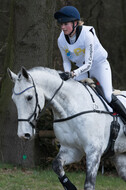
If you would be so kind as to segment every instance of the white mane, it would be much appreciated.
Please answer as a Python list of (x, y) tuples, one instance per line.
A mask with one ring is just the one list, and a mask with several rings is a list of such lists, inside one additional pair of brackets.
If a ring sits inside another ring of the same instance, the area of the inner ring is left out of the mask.
[[(38, 71), (37, 72), (39, 72), (40, 71), (41, 73), (41, 71), (46, 72), (50, 73), (51, 74), (59, 76), (58, 71), (57, 71), (54, 69), (52, 69), (44, 67), (35, 67), (33, 68), (28, 70), (28, 72), (32, 72), (30, 73)], [(61, 72), (60, 70), (59, 72)]]
[[(47, 75), (46, 77), (50, 78), (52, 75), (58, 79), (58, 78), (61, 79), (59, 73), (60, 73), (64, 72), (59, 70), (57, 72), (57, 70), (44, 67), (39, 66), (41, 67), (35, 67), (28, 70), (28, 71), (32, 76), (32, 74), (35, 75), (39, 76), (42, 75), (42, 71), (44, 76)], [(79, 85), (81, 84), (79, 82), (72, 79), (70, 80), (69, 80), (66, 82), (70, 84), (71, 82), (72, 84), (71, 88), (75, 88), (73, 85), (77, 84), (76, 85), (76, 87)], [(39, 73), (40, 71), (40, 75)]]

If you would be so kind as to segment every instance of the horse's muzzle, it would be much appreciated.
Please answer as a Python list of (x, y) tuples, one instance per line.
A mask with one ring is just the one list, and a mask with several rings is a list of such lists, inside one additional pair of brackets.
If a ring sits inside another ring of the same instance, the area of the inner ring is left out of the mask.
[(31, 135), (28, 133), (27, 133), (24, 135), (24, 139), (29, 140), (31, 139)]

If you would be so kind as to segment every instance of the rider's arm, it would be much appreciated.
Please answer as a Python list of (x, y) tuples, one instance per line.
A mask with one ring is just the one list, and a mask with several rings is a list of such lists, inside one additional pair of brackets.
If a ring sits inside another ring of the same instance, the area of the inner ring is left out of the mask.
[(81, 74), (82, 74), (89, 71), (91, 68), (93, 59), (94, 49), (94, 35), (90, 32), (89, 31), (88, 35), (85, 36), (85, 60), (84, 65), (79, 68), (75, 70), (74, 71), (75, 75), (78, 76)]

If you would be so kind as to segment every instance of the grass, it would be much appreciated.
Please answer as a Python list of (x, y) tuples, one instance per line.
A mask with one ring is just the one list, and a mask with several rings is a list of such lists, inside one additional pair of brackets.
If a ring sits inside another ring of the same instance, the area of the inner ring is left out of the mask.
[[(11, 166), (12, 165), (4, 165), (0, 164), (0, 190), (63, 190), (63, 188), (58, 179), (56, 175), (51, 169), (45, 170), (40, 170), (36, 169), (30, 170), (23, 169)], [(96, 186), (96, 190), (126, 190), (126, 183), (115, 175), (104, 175), (98, 174), (97, 179)], [(67, 172), (67, 176), (69, 176), (70, 180), (74, 183), (78, 190), (83, 190), (83, 187), (85, 176), (84, 172), (80, 171), (82, 172)]]

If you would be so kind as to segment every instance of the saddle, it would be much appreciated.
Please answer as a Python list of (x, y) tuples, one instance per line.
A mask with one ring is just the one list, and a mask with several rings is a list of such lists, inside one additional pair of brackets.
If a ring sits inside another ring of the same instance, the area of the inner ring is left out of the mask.
[[(102, 89), (99, 83), (96, 79), (87, 78), (85, 79), (80, 82), (85, 83), (86, 83), (97, 91), (98, 93), (106, 102), (107, 104), (107, 101), (105, 97)], [(120, 95), (121, 95), (121, 91), (116, 89), (114, 89), (113, 93), (115, 96)]]

